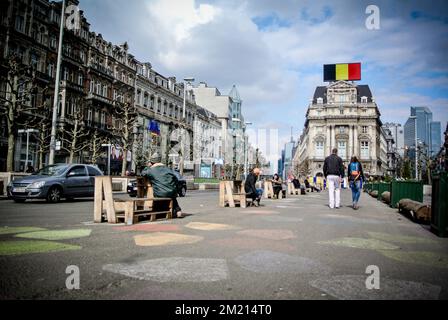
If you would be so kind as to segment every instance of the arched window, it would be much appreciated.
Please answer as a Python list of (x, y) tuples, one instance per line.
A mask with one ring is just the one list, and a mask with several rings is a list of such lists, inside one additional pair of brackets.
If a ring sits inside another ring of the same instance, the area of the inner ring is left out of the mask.
[(360, 155), (361, 159), (368, 159), (369, 157), (369, 142), (367, 141), (361, 141), (360, 146)]
[(323, 140), (319, 140), (315, 142), (315, 157), (318, 158), (324, 158), (324, 142)]

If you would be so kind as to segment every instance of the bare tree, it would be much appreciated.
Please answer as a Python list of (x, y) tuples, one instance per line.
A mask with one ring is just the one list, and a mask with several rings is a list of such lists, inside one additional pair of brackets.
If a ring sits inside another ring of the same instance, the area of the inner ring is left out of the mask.
[(103, 153), (103, 146), (101, 146), (107, 142), (107, 137), (103, 134), (97, 129), (96, 128), (92, 130), (91, 129), (89, 148), (88, 148), (90, 155), (90, 163), (92, 164), (96, 164), (98, 160), (101, 156)]
[(45, 101), (41, 107), (38, 107), (33, 115), (29, 120), (27, 127), (31, 128), (36, 129), (37, 133), (33, 133), (33, 138), (37, 141), (37, 145), (38, 161), (37, 166), (39, 169), (43, 167), (45, 163), (44, 158), (49, 149), (51, 132), (51, 109), (49, 101)]
[(113, 133), (118, 143), (122, 149), (123, 153), (122, 172), (120, 174), (124, 176), (127, 169), (128, 162), (127, 161), (127, 154), (132, 148), (134, 140), (134, 129), (136, 128), (137, 116), (137, 112), (136, 107), (132, 104), (128, 102), (123, 103), (117, 102), (114, 109), (114, 113), (115, 121), (113, 121), (112, 127)]
[(295, 170), (297, 175), (298, 174), (301, 176), (305, 176), (305, 177), (311, 174), (311, 170), (309, 161), (307, 158), (306, 160), (296, 166)]
[(86, 126), (85, 121), (85, 100), (81, 97), (75, 98), (75, 105), (73, 115), (67, 115), (66, 122), (63, 127), (58, 128), (60, 133), (59, 138), (62, 142), (61, 147), (64, 150), (69, 153), (69, 163), (73, 163), (75, 156), (89, 147), (90, 143), (90, 133)]
[(0, 107), (0, 115), (5, 117), (7, 125), (8, 146), (7, 159), (7, 171), (13, 171), (14, 169), (13, 165), (15, 144), (17, 133), (18, 123), (18, 119), (23, 116), (32, 111), (36, 107), (31, 105), (31, 96), (37, 92), (37, 88), (34, 82), (35, 78), (33, 68), (21, 63), (19, 58), (15, 56), (11, 56), (7, 61), (7, 74), (1, 76), (2, 80), (6, 82), (6, 91), (0, 95), (0, 99), (3, 103)]

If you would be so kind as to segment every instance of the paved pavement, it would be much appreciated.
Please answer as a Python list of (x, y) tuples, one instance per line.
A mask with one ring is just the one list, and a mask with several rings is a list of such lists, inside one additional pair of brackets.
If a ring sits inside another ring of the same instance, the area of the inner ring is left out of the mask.
[[(327, 193), (310, 193), (304, 196), (293, 196), (280, 200), (263, 200), (263, 206), (258, 208), (219, 208), (217, 191), (194, 191), (179, 200), (184, 212), (189, 214), (186, 218), (139, 224), (132, 226), (101, 224), (93, 224), (93, 202), (89, 200), (67, 202), (51, 205), (41, 202), (14, 203), (8, 200), (0, 202), (0, 299), (265, 299), (448, 299), (448, 239), (439, 238), (430, 232), (428, 226), (416, 224), (392, 209), (363, 193), (359, 212), (350, 208), (350, 193), (343, 191), (343, 207), (339, 210), (327, 208)], [(66, 268), (71, 265), (78, 266), (80, 273), (80, 290), (68, 290)], [(379, 273), (379, 289), (366, 289), (367, 266), (377, 266)]]

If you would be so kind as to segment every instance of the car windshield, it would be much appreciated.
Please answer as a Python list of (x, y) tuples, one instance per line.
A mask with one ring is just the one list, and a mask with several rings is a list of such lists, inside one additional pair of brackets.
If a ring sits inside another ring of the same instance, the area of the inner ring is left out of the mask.
[(41, 169), (35, 173), (33, 174), (36, 175), (55, 176), (57, 176), (61, 174), (67, 169), (67, 165), (49, 165), (51, 166), (47, 166)]

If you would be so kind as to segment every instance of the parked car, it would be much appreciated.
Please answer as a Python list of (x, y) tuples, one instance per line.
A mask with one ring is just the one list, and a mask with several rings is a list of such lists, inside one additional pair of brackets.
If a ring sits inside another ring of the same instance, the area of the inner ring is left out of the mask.
[[(174, 171), (174, 172), (178, 179), (177, 191), (179, 197), (185, 197), (187, 189), (187, 184), (185, 178), (184, 178), (176, 171)], [(138, 180), (134, 179), (128, 182), (127, 191), (128, 195), (132, 197), (136, 197), (137, 195), (137, 181)]]
[(28, 199), (45, 199), (51, 203), (58, 203), (62, 198), (71, 199), (81, 197), (94, 197), (94, 177), (104, 175), (96, 166), (80, 164), (55, 164), (43, 168), (29, 176), (11, 181), (7, 187), (8, 196), (16, 202), (24, 202)]

